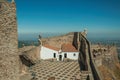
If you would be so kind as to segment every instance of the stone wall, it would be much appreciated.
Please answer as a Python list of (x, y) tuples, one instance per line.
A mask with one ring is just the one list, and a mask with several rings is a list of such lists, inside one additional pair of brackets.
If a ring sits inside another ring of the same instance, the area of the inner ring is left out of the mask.
[(40, 57), (40, 47), (42, 46), (36, 46), (38, 47), (34, 46), (25, 46), (21, 48), (19, 48), (20, 64), (20, 74), (23, 75), (28, 73), (28, 67), (29, 67), (37, 63), (38, 61), (39, 63)]
[(18, 58), (19, 60), (18, 53), (18, 42), (17, 37), (18, 37), (17, 33), (17, 29), (16, 14), (16, 6), (14, 2), (11, 3), (3, 0), (2, 3), (0, 0), (0, 80), (19, 80), (19, 62)]
[(72, 33), (69, 33), (65, 35), (53, 37), (47, 38), (42, 38), (42, 43), (43, 45), (48, 44), (58, 48), (61, 48), (61, 45), (65, 43), (72, 43), (73, 41), (74, 33), (70, 32)]
[(78, 51), (78, 43), (79, 45), (78, 40), (78, 32), (74, 32), (73, 43), (73, 44)]
[(23, 55), (27, 57), (32, 61), (35, 63), (39, 61), (40, 59), (40, 46), (36, 46), (38, 47), (35, 47), (29, 50), (22, 53), (21, 55)]

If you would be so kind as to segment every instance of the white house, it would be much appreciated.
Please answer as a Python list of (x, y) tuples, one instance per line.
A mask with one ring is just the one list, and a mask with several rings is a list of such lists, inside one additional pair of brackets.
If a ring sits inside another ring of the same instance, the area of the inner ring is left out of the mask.
[(74, 59), (72, 60), (77, 60), (78, 58), (79, 52), (72, 44), (68, 43), (67, 44), (63, 44), (61, 47), (61, 52), (59, 54), (59, 60), (63, 60), (65, 58)]
[(41, 59), (47, 59), (56, 58), (58, 56), (55, 56), (59, 54), (58, 53), (59, 49), (55, 47), (53, 47), (49, 45), (45, 45), (41, 47), (40, 56)]
[(78, 58), (79, 52), (72, 44), (68, 43), (67, 44), (63, 44), (60, 49), (49, 45), (44, 45), (41, 47), (40, 56), (41, 59), (49, 59), (56, 58), (58, 62), (59, 61), (63, 61), (65, 59), (63, 58), (68, 58), (73, 60), (77, 60)]

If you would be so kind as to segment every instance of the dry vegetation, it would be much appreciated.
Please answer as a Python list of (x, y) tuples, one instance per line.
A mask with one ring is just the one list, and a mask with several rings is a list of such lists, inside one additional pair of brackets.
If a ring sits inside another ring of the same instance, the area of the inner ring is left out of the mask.
[(116, 64), (116, 68), (114, 68), (111, 70), (105, 66), (103, 65), (99, 67), (100, 72), (102, 73), (103, 79), (104, 80), (113, 80), (114, 75), (116, 79), (116, 80), (120, 80), (120, 64), (118, 64), (120, 63)]
[(117, 80), (120, 80), (120, 64), (118, 64), (120, 63), (116, 64), (116, 69), (114, 71), (115, 77), (116, 75)]
[(102, 66), (99, 67), (100, 72), (102, 73), (103, 79), (104, 80), (112, 80), (112, 74), (108, 69), (107, 67), (106, 69), (106, 67), (102, 65)]

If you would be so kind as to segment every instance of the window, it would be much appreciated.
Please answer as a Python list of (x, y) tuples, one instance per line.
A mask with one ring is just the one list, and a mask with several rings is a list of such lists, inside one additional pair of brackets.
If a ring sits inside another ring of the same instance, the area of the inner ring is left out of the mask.
[(53, 56), (54, 56), (55, 59), (56, 57), (56, 53), (55, 52)]
[(76, 56), (75, 52), (73, 55), (74, 56)]
[(2, 4), (0, 2), (0, 8), (2, 8)]
[(67, 53), (65, 53), (64, 56), (64, 58), (67, 58)]

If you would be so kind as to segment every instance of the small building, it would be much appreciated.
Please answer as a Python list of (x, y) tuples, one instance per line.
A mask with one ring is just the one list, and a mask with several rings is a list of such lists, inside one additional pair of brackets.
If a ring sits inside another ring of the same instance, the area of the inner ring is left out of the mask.
[[(61, 47), (61, 52), (58, 54), (62, 55), (62, 61), (64, 58), (68, 58), (73, 60), (77, 60), (78, 58), (79, 52), (72, 44), (68, 43), (67, 44), (63, 44)], [(60, 58), (60, 57), (59, 56), (59, 58)]]
[(43, 60), (48, 59), (56, 58), (57, 56), (55, 55), (58, 55), (59, 48), (54, 47), (49, 45), (43, 45), (45, 46), (41, 46), (40, 57), (40, 59), (45, 59)]
[(57, 59), (57, 61), (62, 61), (66, 58), (74, 60), (77, 60), (78, 58), (79, 52), (72, 44), (69, 43), (61, 45), (61, 48), (57, 48), (49, 45), (43, 45), (41, 48), (40, 54), (40, 58), (45, 60), (46, 59)]

